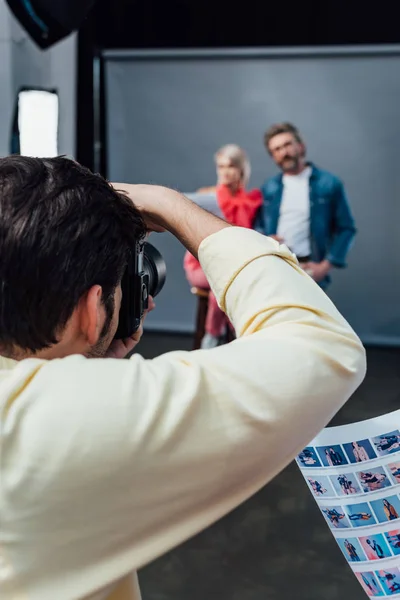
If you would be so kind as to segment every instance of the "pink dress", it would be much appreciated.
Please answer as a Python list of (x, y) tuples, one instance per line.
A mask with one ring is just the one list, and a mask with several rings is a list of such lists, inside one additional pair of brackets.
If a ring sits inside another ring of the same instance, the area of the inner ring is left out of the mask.
[[(227, 221), (233, 225), (251, 228), (253, 224), (257, 211), (262, 202), (262, 196), (260, 190), (254, 190), (247, 192), (242, 188), (238, 190), (237, 194), (233, 195), (226, 186), (218, 186), (216, 190), (218, 202)], [(215, 337), (220, 337), (224, 332), (227, 326), (232, 327), (228, 318), (219, 307), (214, 294), (210, 291), (208, 302), (208, 308), (205, 326), (205, 332)], [(186, 252), (183, 265), (186, 277), (191, 286), (197, 287), (206, 290), (210, 290), (210, 286), (198, 260), (190, 253)]]

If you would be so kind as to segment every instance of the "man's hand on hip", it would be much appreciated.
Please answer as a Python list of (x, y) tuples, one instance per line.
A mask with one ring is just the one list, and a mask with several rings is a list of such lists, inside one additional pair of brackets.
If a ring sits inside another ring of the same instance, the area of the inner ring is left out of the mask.
[(327, 259), (319, 263), (313, 262), (308, 262), (301, 265), (302, 269), (310, 275), (317, 283), (323, 280), (332, 268), (331, 264)]

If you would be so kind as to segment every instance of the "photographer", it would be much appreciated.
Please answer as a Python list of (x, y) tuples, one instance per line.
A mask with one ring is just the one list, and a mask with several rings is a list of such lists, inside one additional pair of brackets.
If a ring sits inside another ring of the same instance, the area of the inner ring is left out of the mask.
[[(224, 516), (271, 480), (322, 429), (361, 383), (365, 373), (365, 354), (359, 339), (318, 286), (299, 267), (293, 255), (276, 241), (249, 230), (233, 227), (196, 206), (179, 193), (159, 186), (110, 184), (69, 159), (0, 158), (0, 355), (0, 457), (0, 597), (4, 600), (23, 598), (31, 600), (135, 600), (140, 597), (134, 571)], [(121, 280), (131, 248), (149, 230), (170, 230), (201, 263), (213, 291), (236, 329), (237, 341), (211, 350), (169, 353), (147, 362), (138, 355), (129, 360), (117, 360), (133, 349), (140, 333), (125, 341), (114, 341), (121, 301)]]

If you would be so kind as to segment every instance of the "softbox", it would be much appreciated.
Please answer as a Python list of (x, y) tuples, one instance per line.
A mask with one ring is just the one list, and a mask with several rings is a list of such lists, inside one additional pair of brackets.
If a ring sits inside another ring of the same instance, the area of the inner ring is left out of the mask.
[(79, 28), (92, 7), (97, 0), (5, 0), (17, 19), (35, 42), (43, 49), (49, 47)]

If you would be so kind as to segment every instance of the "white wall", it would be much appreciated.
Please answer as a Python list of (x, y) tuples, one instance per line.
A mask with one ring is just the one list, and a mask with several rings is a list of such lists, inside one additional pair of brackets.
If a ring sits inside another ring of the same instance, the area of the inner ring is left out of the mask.
[(8, 153), (12, 110), (13, 94), (13, 86), (11, 66), (11, 55), (12, 45), (10, 35), (9, 11), (4, 0), (0, 0), (0, 91), (0, 157)]
[(76, 101), (76, 34), (71, 36), (45, 51), (40, 50), (15, 19), (4, 0), (0, 0), (0, 155), (4, 156), (9, 153), (10, 134), (16, 94), (21, 86), (34, 86), (49, 87), (57, 89), (59, 96), (60, 115), (59, 124), (59, 154), (75, 155)]

